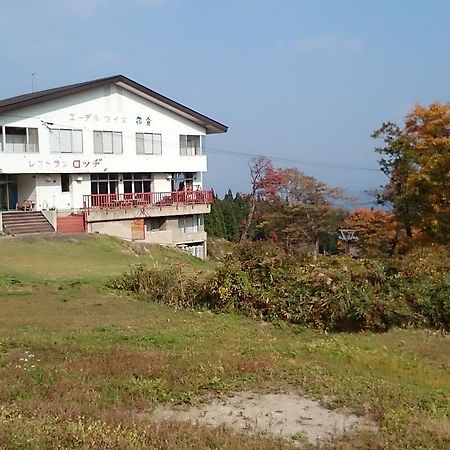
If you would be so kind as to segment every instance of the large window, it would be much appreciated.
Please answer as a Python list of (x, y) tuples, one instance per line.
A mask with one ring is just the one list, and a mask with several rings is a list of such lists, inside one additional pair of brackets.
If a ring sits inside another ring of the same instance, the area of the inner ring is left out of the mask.
[(180, 233), (193, 233), (203, 231), (204, 229), (203, 215), (191, 215), (179, 217), (178, 222), (178, 229)]
[(151, 192), (151, 188), (152, 176), (150, 173), (128, 173), (123, 175), (124, 191), (126, 193), (136, 193)]
[(83, 153), (82, 130), (76, 129), (50, 129), (50, 151), (53, 153)]
[[(5, 131), (5, 147), (3, 151), (13, 153), (39, 153), (38, 136), (38, 128), (12, 127), (4, 127)], [(3, 136), (1, 133), (0, 137), (3, 142)]]
[(180, 155), (184, 156), (188, 156), (199, 155), (201, 154), (200, 136), (196, 135), (180, 135)]
[(136, 133), (136, 154), (157, 155), (162, 155), (162, 138), (161, 134), (157, 133)]
[(103, 131), (94, 131), (94, 154), (123, 154), (122, 132)]
[(96, 194), (116, 194), (118, 191), (118, 173), (101, 173), (99, 174), (91, 174), (91, 194), (95, 195)]

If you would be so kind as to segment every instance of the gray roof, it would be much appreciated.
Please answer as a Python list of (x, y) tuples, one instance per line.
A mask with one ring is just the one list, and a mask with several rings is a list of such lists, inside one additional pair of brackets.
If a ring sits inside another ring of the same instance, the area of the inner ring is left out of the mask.
[(2, 100), (0, 100), (0, 115), (5, 112), (13, 111), (23, 107), (29, 106), (45, 102), (69, 95), (81, 92), (95, 87), (99, 87), (112, 84), (117, 84), (134, 92), (161, 106), (189, 119), (206, 128), (207, 134), (218, 133), (223, 133), (227, 131), (228, 127), (204, 115), (158, 93), (122, 75), (113, 76), (80, 83), (55, 88), (26, 94)]

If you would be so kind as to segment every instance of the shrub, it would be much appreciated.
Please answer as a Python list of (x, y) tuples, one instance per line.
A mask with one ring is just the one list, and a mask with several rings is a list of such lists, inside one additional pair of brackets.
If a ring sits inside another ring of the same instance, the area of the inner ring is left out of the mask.
[(421, 256), (414, 265), (407, 255), (393, 259), (367, 259), (353, 260), (348, 257), (325, 257), (315, 260), (309, 256), (291, 256), (273, 244), (263, 243), (239, 245), (207, 279), (185, 275), (179, 268), (151, 269), (139, 265), (110, 284), (113, 287), (147, 295), (156, 301), (179, 307), (207, 307), (216, 312), (239, 311), (246, 315), (267, 320), (283, 320), (300, 325), (334, 331), (386, 330), (393, 326), (428, 326), (450, 330), (450, 278), (446, 276), (446, 268), (450, 267), (450, 258), (447, 253), (434, 249), (417, 251)]
[(199, 278), (193, 275), (188, 275), (179, 267), (175, 266), (167, 268), (152, 268), (139, 264), (132, 267), (130, 271), (123, 274), (109, 283), (109, 287), (150, 296), (152, 300), (175, 307), (193, 307), (198, 296), (198, 292), (201, 287), (201, 283)]
[(209, 281), (208, 288), (202, 292), (207, 296), (209, 307), (214, 310), (238, 310), (250, 316), (271, 320), (278, 319), (321, 329), (343, 331), (370, 330), (385, 330), (393, 326), (427, 325), (447, 329), (450, 322), (449, 282), (442, 279), (444, 271), (442, 261), (434, 264), (438, 268), (430, 270), (430, 264), (424, 264), (414, 275), (403, 259), (377, 260), (355, 260), (345, 257), (331, 257), (321, 258), (315, 261), (309, 256), (293, 257), (272, 245), (253, 243), (239, 248), (223, 264)]

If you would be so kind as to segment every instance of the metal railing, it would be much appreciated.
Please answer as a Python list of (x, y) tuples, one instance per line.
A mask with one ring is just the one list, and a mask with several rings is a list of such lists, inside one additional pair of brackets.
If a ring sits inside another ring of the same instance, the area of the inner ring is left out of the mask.
[(161, 209), (168, 206), (175, 206), (198, 205), (203, 204), (210, 205), (213, 201), (213, 190), (198, 190), (196, 191), (155, 192), (113, 194), (101, 194), (83, 195), (83, 206), (85, 214), (89, 214), (90, 210), (115, 210), (120, 209), (125, 210), (133, 208), (140, 208), (157, 207)]

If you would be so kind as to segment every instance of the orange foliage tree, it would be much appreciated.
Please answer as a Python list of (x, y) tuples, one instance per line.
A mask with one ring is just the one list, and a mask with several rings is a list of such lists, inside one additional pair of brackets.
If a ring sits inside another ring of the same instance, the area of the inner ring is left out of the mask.
[(397, 240), (396, 235), (397, 226), (393, 214), (389, 212), (381, 210), (374, 210), (363, 208), (354, 211), (348, 215), (343, 224), (343, 228), (355, 230), (355, 235), (359, 240), (352, 242), (351, 246), (358, 249), (360, 256), (377, 256), (385, 254), (391, 254), (395, 248)]
[(405, 129), (412, 141), (415, 148), (416, 158), (416, 169), (412, 174), (409, 181), (409, 189), (415, 193), (419, 205), (417, 221), (417, 226), (433, 239), (447, 242), (450, 235), (450, 104), (434, 103), (427, 108), (417, 104), (406, 118)]
[(406, 233), (409, 238), (413, 237), (413, 229), (418, 231), (419, 237), (433, 241), (448, 243), (450, 236), (450, 103), (435, 103), (427, 107), (416, 105), (406, 117), (404, 129), (388, 122), (374, 132), (373, 137), (383, 139), (385, 145), (375, 150), (382, 155), (380, 162), (381, 170), (388, 176), (389, 180), (380, 196), (381, 201), (391, 205), (398, 224)]

